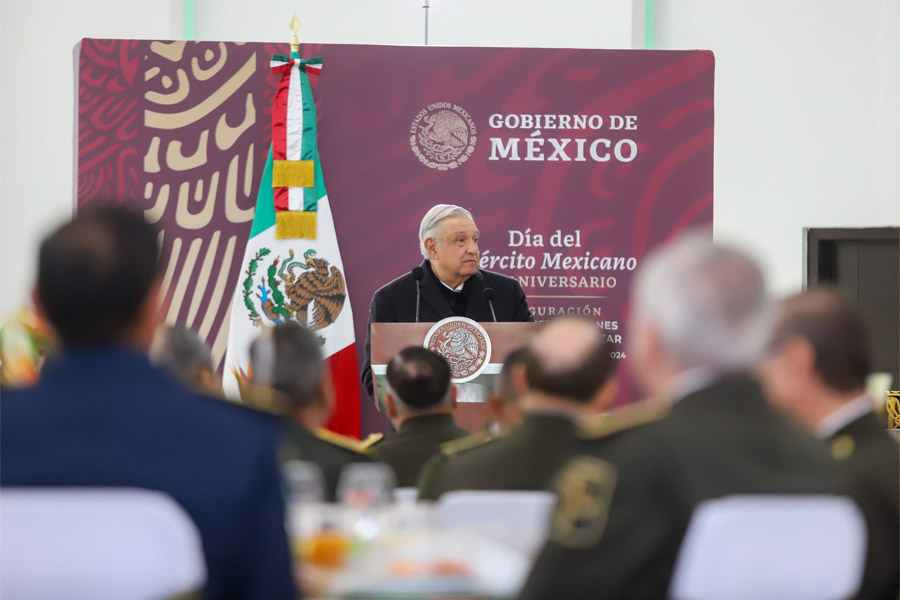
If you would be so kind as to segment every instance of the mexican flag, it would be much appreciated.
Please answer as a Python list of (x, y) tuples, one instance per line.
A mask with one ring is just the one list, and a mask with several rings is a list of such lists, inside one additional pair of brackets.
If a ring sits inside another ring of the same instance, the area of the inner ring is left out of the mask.
[(329, 201), (326, 193), (317, 147), (316, 111), (309, 79), (321, 70), (322, 59), (300, 59), (296, 53), (289, 57), (273, 56), (271, 67), (282, 76), (274, 99), (272, 148), (268, 156), (258, 194), (254, 219), (231, 309), (231, 319), (223, 382), (226, 395), (234, 399), (240, 399), (240, 385), (253, 371), (248, 357), (250, 344), (266, 328), (292, 319), (306, 325), (318, 335), (336, 387), (336, 408), (327, 428), (338, 433), (360, 437), (359, 384), (353, 317)]

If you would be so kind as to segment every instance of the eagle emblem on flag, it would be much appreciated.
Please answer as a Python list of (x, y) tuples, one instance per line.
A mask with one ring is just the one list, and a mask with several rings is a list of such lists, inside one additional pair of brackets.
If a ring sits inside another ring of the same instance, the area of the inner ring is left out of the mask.
[(314, 330), (320, 330), (335, 322), (342, 310), (347, 296), (345, 279), (340, 269), (330, 264), (327, 259), (318, 257), (316, 250), (310, 249), (305, 252), (302, 260), (297, 260), (293, 249), (289, 250), (288, 257), (283, 261), (278, 255), (268, 265), (264, 274), (258, 274), (260, 262), (271, 255), (271, 249), (263, 247), (249, 261), (242, 286), (242, 294), (249, 318), (255, 327), (260, 327), (266, 322), (273, 324), (294, 320)]

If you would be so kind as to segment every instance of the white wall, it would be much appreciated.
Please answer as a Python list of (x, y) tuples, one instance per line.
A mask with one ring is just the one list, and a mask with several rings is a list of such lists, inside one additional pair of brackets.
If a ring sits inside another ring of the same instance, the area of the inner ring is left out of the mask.
[[(900, 225), (900, 186), (898, 182), (898, 91), (900, 19), (897, 0), (781, 0), (656, 0), (656, 44), (658, 48), (707, 48), (716, 51), (716, 233), (757, 246), (780, 291), (801, 285), (803, 226)], [(72, 207), (73, 45), (83, 37), (174, 39), (182, 38), (182, 0), (1, 0), (0, 13), (0, 314), (5, 315), (21, 301), (30, 285), (36, 246), (42, 234), (70, 213)], [(644, 0), (467, 0), (431, 0), (430, 43), (448, 45), (467, 45), (628, 48)], [(195, 0), (195, 38), (213, 40), (288, 40), (290, 15), (300, 14), (304, 42), (418, 44), (424, 37), (423, 0)]]
[(21, 302), (31, 287), (37, 247), (43, 234), (71, 214), (73, 207), (73, 187), (74, 45), (84, 37), (105, 37), (165, 39), (180, 35), (182, 25), (180, 3), (175, 0), (123, 0), (87, 1), (1, 0), (0, 5), (0, 170), (0, 315), (5, 316)]
[(763, 261), (777, 292), (788, 293), (802, 286), (804, 251), (803, 227), (900, 226), (900, 125), (897, 118), (900, 111), (900, 17), (897, 0), (796, 0), (773, 2), (742, 0), (663, 0), (656, 4), (656, 47), (663, 49), (711, 48), (716, 54), (715, 209), (715, 236), (732, 239), (751, 248)]
[[(599, 48), (631, 48), (632, 0), (429, 0), (429, 45)], [(301, 21), (301, 42), (418, 45), (424, 43), (425, 23), (424, 0), (301, 0), (289, 2), (282, 0), (195, 0), (196, 38), (259, 41), (288, 40), (290, 35), (288, 24), (293, 13), (297, 13)]]

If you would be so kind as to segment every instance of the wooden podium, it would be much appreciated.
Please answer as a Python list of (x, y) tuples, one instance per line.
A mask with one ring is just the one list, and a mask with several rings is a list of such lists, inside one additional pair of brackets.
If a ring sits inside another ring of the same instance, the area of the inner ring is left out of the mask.
[[(384, 396), (386, 389), (386, 368), (391, 359), (402, 350), (410, 346), (423, 346), (427, 335), (434, 323), (371, 323), (371, 360), (376, 401), (380, 410), (384, 411)], [(493, 323), (479, 323), (487, 333), (491, 343), (491, 355), (485, 368), (476, 378), (469, 382), (482, 385), (488, 394), (492, 393), (504, 360), (514, 350), (526, 344), (539, 324), (531, 322), (515, 322)], [(483, 430), (490, 416), (489, 407), (486, 401), (481, 402), (458, 402), (455, 415), (458, 425), (473, 432)]]

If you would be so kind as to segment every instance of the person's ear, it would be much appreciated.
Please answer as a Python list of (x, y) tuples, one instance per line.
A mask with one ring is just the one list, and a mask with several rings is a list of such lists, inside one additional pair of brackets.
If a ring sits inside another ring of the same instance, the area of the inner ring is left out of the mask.
[(220, 395), (222, 391), (221, 379), (219, 379), (213, 371), (205, 370), (200, 372), (200, 381), (203, 391), (207, 394), (215, 396)]
[(387, 415), (390, 420), (393, 421), (398, 417), (398, 412), (395, 400), (392, 394), (388, 392), (385, 395), (385, 406)]
[(158, 329), (164, 324), (161, 293), (161, 280), (156, 278), (142, 301), (134, 326), (133, 335), (134, 339), (145, 351), (149, 352)]
[(451, 383), (450, 400), (450, 406), (451, 410), (455, 410), (456, 406), (457, 406), (458, 394), (459, 389), (457, 385)]
[(432, 260), (437, 258), (436, 248), (437, 242), (432, 238), (427, 238), (424, 242), (425, 248)]
[(494, 421), (498, 423), (503, 422), (504, 410), (504, 402), (499, 394), (491, 394), (488, 400), (489, 409)]
[(525, 365), (519, 364), (512, 367), (510, 374), (510, 380), (514, 391), (520, 396), (528, 392), (530, 388), (527, 378)]
[[(59, 342), (59, 335), (54, 325), (47, 316), (46, 311), (39, 297), (36, 285), (32, 290), (30, 296), (33, 312), (37, 317), (46, 327), (52, 337), (52, 342), (49, 350), (52, 350)], [(44, 348), (45, 353), (49, 348)]]
[(814, 349), (811, 343), (807, 340), (801, 337), (794, 337), (784, 342), (780, 349), (781, 359), (788, 375), (795, 380), (799, 381), (816, 376), (815, 362), (816, 358)]
[(665, 346), (660, 329), (654, 324), (645, 327), (645, 336), (647, 350), (646, 354), (654, 365), (659, 359), (665, 355)]
[(665, 359), (664, 346), (660, 331), (654, 322), (643, 318), (638, 315), (633, 315), (626, 341), (626, 346), (629, 359), (629, 367), (634, 379), (645, 394), (653, 396), (663, 393), (664, 378), (660, 372)]
[(49, 322), (43, 304), (40, 299), (37, 288), (36, 286), (32, 288), (30, 297), (35, 312), (40, 319), (46, 322)]
[(613, 377), (608, 380), (597, 392), (594, 397), (592, 403), (597, 412), (608, 412), (612, 409), (615, 398), (618, 392), (618, 385), (617, 380)]

